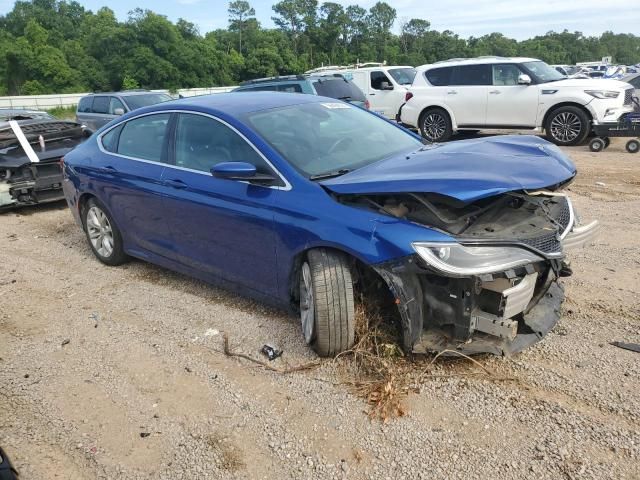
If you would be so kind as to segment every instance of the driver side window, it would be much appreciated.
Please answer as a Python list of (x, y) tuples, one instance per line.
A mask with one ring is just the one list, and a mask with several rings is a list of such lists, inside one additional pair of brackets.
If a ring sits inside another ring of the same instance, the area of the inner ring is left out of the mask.
[(382, 90), (382, 83), (385, 82), (389, 85), (393, 85), (389, 79), (384, 72), (380, 71), (374, 71), (370, 73), (371, 80), (371, 84), (372, 88), (378, 90)]
[(493, 66), (493, 85), (498, 86), (511, 86), (518, 85), (518, 77), (522, 72), (517, 65), (511, 64), (498, 64)]
[(205, 116), (193, 114), (179, 114), (176, 127), (175, 146), (175, 162), (176, 166), (209, 173), (215, 165), (224, 162), (245, 162), (255, 165), (258, 173), (271, 173), (271, 170), (262, 157), (237, 133), (221, 122)]

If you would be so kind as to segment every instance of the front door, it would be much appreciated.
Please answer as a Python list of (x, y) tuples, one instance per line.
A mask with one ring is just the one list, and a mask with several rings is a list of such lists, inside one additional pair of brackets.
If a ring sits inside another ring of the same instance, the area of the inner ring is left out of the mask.
[[(381, 71), (370, 71), (370, 88), (368, 96), (370, 103), (370, 109), (375, 112), (388, 118), (395, 118), (399, 104), (397, 100), (398, 92), (394, 89), (392, 81), (385, 72)], [(403, 96), (405, 92), (401, 92), (400, 95)]]
[(175, 127), (173, 165), (168, 167), (163, 175), (163, 182), (170, 188), (164, 200), (164, 209), (174, 240), (176, 259), (189, 267), (250, 288), (263, 294), (276, 295), (277, 286), (274, 222), (274, 200), (278, 190), (265, 186), (255, 185), (245, 182), (214, 178), (210, 171), (217, 163), (239, 161), (255, 164), (259, 172), (268, 173), (270, 168), (258, 152), (238, 133), (226, 124), (210, 116), (187, 113), (178, 113)]

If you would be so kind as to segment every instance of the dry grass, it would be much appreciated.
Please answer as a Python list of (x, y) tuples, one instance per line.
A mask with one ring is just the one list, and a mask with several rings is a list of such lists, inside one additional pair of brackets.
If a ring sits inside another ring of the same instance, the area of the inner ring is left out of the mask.
[(406, 401), (409, 394), (419, 392), (421, 385), (427, 380), (457, 377), (480, 376), (500, 381), (514, 379), (500, 376), (475, 359), (453, 350), (444, 350), (433, 357), (407, 358), (399, 345), (399, 330), (394, 327), (393, 320), (377, 305), (360, 301), (356, 310), (356, 343), (352, 349), (337, 356), (335, 360), (342, 369), (344, 379), (343, 383), (349, 385), (356, 394), (368, 402), (369, 408), (368, 416), (372, 419), (378, 419), (385, 423), (393, 418), (405, 416), (408, 412)]
[(208, 446), (219, 454), (220, 466), (224, 469), (231, 472), (239, 471), (245, 467), (242, 451), (227, 437), (223, 437), (216, 434), (211, 434), (205, 439)]

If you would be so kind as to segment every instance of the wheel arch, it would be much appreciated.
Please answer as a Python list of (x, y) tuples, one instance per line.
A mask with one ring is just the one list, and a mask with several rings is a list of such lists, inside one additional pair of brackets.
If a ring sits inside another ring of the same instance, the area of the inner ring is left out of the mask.
[(423, 115), (430, 109), (439, 109), (443, 110), (448, 114), (451, 121), (452, 130), (455, 132), (457, 129), (457, 125), (455, 117), (452, 110), (446, 105), (441, 103), (431, 103), (431, 104), (423, 108), (418, 116), (418, 124), (417, 126), (419, 129), (422, 122)]
[(541, 127), (546, 130), (546, 125), (550, 115), (555, 111), (560, 108), (565, 107), (575, 107), (580, 109), (586, 114), (592, 124), (593, 120), (593, 115), (585, 105), (572, 101), (565, 101), (553, 105), (548, 108), (544, 115), (542, 120)]
[[(319, 245), (308, 246), (296, 253), (293, 257), (288, 276), (288, 288), (291, 306), (297, 311), (297, 303), (299, 300), (299, 284), (302, 265), (306, 257), (310, 251), (320, 249), (330, 250), (344, 255), (348, 260), (352, 270), (352, 274), (359, 272), (366, 272), (373, 275), (382, 281), (388, 287), (388, 283), (384, 279), (370, 264), (349, 250), (334, 245), (318, 244)], [(354, 275), (356, 283), (359, 275)]]

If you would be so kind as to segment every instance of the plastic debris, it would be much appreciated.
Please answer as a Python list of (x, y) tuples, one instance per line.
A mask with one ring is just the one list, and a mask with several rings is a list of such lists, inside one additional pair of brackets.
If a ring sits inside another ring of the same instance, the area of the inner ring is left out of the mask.
[(611, 345), (624, 349), (640, 353), (640, 344), (634, 343), (628, 343), (615, 341), (610, 343), (612, 344)]
[(70, 339), (67, 339), (63, 340), (61, 345), (64, 346), (70, 343)]
[(204, 334), (205, 337), (216, 336), (220, 334), (219, 330), (211, 328), (207, 330), (206, 331)]
[(269, 360), (270, 361), (272, 361), (279, 357), (283, 354), (283, 351), (276, 348), (270, 345), (266, 344), (261, 348), (261, 353), (265, 355)]

